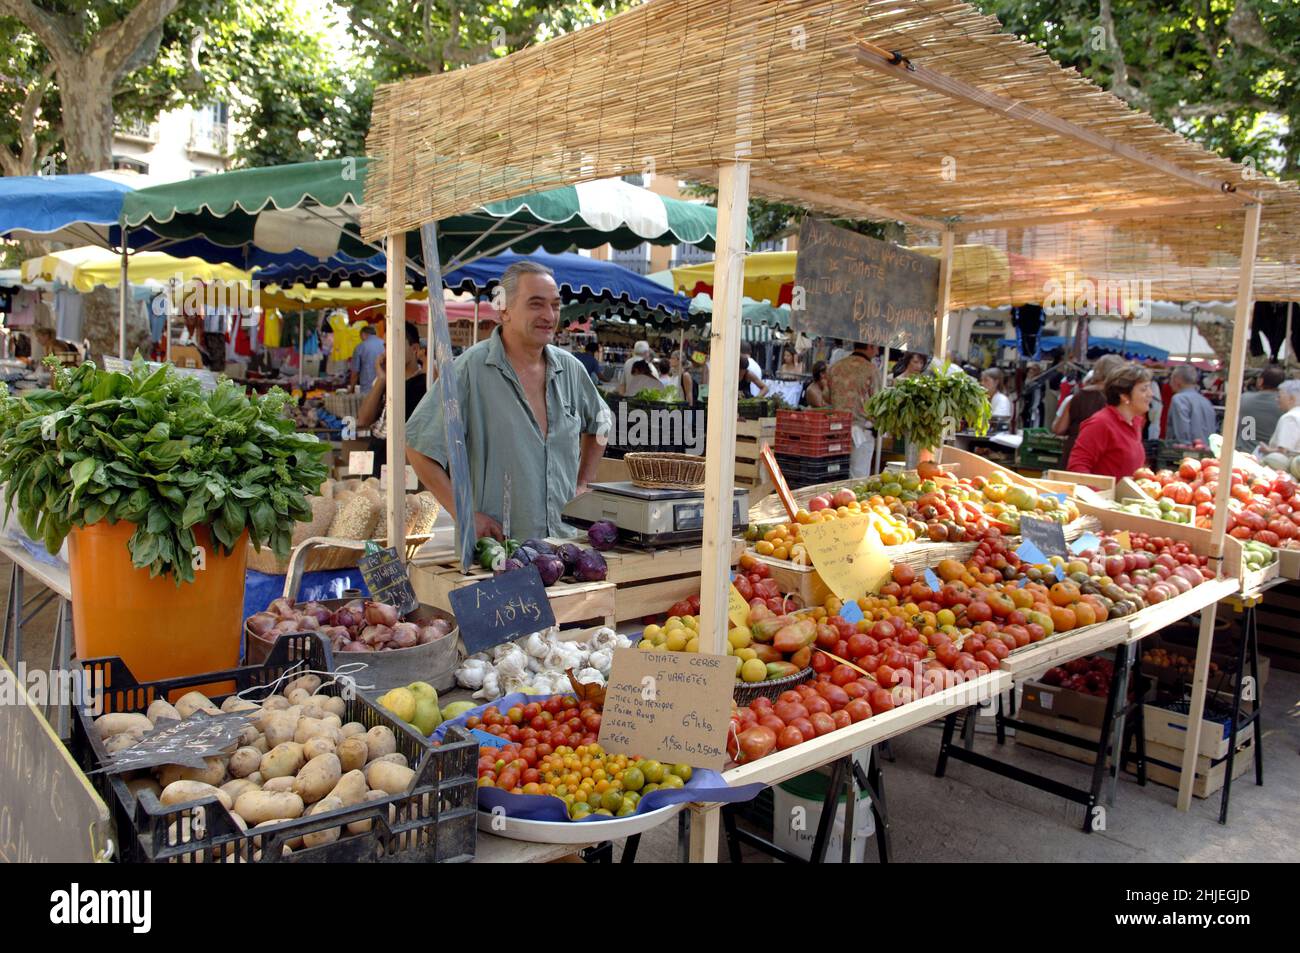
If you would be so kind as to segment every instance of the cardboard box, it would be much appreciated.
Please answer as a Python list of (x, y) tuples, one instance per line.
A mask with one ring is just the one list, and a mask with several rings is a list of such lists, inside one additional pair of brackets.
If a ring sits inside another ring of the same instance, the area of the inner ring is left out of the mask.
[[(1048, 685), (1035, 681), (1027, 681), (1023, 687), (1020, 712), (1039, 715), (1054, 719), (1064, 724), (1072, 724), (1087, 728), (1100, 728), (1103, 722), (1107, 698), (1088, 695), (1065, 687)], [(1078, 732), (1066, 731), (1072, 735)]]
[[(1158, 744), (1180, 752), (1174, 762), (1180, 765), (1185, 742), (1188, 720), (1186, 714), (1147, 704), (1144, 711), (1145, 736), (1148, 744)], [(1224, 758), (1228, 750), (1230, 731), (1230, 724), (1203, 718), (1198, 754), (1213, 761)], [(1255, 735), (1255, 727), (1252, 723), (1239, 731), (1237, 739), (1239, 746)]]

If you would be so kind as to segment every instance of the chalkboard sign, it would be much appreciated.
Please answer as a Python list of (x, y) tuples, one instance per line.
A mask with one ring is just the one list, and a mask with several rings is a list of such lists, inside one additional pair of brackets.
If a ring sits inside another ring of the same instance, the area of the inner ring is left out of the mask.
[(110, 762), (94, 769), (112, 774), (161, 765), (172, 764), (201, 769), (205, 766), (204, 758), (218, 756), (238, 740), (242, 731), (249, 723), (249, 716), (245, 713), (234, 712), (210, 715), (200, 710), (183, 721), (166, 720), (145, 735), (139, 742), (112, 755)]
[(99, 859), (112, 834), (107, 807), (29, 697), (23, 684), (0, 658), (0, 774), (0, 863), (90, 862)]
[(930, 354), (934, 352), (934, 327), (938, 302), (939, 264), (937, 260), (806, 216), (800, 229), (792, 323), (795, 329), (811, 335), (846, 339)]
[(1033, 543), (1046, 557), (1057, 556), (1068, 559), (1071, 555), (1065, 540), (1062, 525), (1054, 521), (1021, 517), (1020, 528), (1022, 537), (1025, 541)]
[(449, 597), (454, 614), (467, 650), (472, 654), (554, 625), (555, 618), (537, 567), (530, 564), (504, 573), (489, 580), (450, 590)]
[(412, 588), (407, 570), (394, 547), (374, 553), (368, 553), (359, 559), (358, 567), (371, 595), (371, 599), (395, 606), (402, 617), (419, 607), (420, 603)]

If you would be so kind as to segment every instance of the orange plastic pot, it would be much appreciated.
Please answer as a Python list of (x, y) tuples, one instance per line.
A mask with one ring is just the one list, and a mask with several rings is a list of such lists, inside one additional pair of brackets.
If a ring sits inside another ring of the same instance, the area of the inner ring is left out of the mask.
[(73, 528), (69, 537), (69, 559), (75, 645), (79, 659), (120, 655), (138, 680), (150, 680), (191, 675), (233, 668), (238, 664), (248, 535), (242, 536), (231, 556), (217, 554), (207, 528), (195, 527), (196, 543), (205, 549), (205, 569), (195, 572), (195, 582), (177, 584), (169, 573), (151, 578), (148, 569), (134, 569), (127, 544), (136, 527), (121, 520), (113, 526), (104, 521), (84, 528)]

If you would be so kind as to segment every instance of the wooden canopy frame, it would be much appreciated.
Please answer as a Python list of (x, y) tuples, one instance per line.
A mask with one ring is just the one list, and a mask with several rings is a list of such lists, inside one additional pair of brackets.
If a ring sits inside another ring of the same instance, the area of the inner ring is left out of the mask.
[[(724, 652), (734, 463), (745, 217), (751, 193), (808, 206), (821, 213), (897, 220), (941, 236), (941, 293), (936, 323), (937, 357), (944, 357), (954, 238), (959, 233), (1130, 219), (1135, 248), (1158, 240), (1143, 228), (1155, 228), (1170, 268), (1200, 265), (1208, 242), (1234, 246), (1236, 318), (1224, 432), (1236, 430), (1263, 202), (1271, 204), (1266, 246), (1279, 264), (1294, 265), (1300, 193), (1205, 151), (1055, 63), (1036, 48), (1002, 32), (999, 23), (954, 0), (653, 0), (601, 24), (478, 66), (383, 87), (376, 94), (368, 151), (372, 158), (362, 229), (368, 239), (389, 239), (389, 269), (401, 275), (400, 237), (408, 230), (483, 203), (596, 178), (648, 172), (717, 181), (719, 216), (712, 339), (701, 597), (701, 633), (706, 651)], [(1202, 616), (1192, 709), (1177, 806), (1189, 808), (1215, 613), (1212, 605)], [(389, 379), (389, 473), (402, 472), (405, 416), (400, 380)], [(718, 812), (712, 810), (692, 826), (692, 859), (716, 860)], [(1213, 528), (1215, 557), (1221, 556), (1230, 486), (1220, 482)], [(389, 333), (389, 378), (403, 366), (404, 336)], [(389, 492), (389, 533), (403, 525), (402, 494)], [(403, 282), (389, 278), (389, 313), (402, 309)], [(672, 90), (670, 108), (645, 109)], [(1226, 441), (1222, 465), (1230, 468), (1232, 441)]]

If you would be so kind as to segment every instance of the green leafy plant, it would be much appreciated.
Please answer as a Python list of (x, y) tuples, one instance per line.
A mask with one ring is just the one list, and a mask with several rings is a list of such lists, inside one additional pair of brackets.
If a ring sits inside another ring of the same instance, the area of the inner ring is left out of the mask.
[(928, 372), (901, 379), (870, 398), (865, 405), (866, 416), (873, 420), (878, 431), (901, 437), (926, 449), (934, 449), (940, 445), (946, 432), (955, 429), (964, 419), (975, 433), (982, 436), (987, 433), (991, 412), (990, 402), (984, 389), (974, 378), (963, 372), (949, 372), (949, 361), (940, 368), (932, 365)]
[(256, 548), (269, 543), (279, 557), (288, 557), (293, 523), (312, 518), (307, 496), (318, 491), (328, 472), (321, 456), (328, 447), (313, 436), (297, 433), (282, 411), (290, 396), (275, 388), (264, 397), (249, 396), (226, 378), (211, 393), (204, 393), (196, 377), (179, 374), (167, 364), (154, 370), (137, 357), (129, 374), (103, 371), (88, 363), (72, 369), (55, 369), (52, 387), (15, 396), (0, 387), (0, 479), (6, 480), (6, 515), (16, 508), (23, 531), (56, 553), (72, 527), (124, 520), (137, 525), (128, 545), (134, 567), (149, 569), (151, 577), (169, 572), (178, 583), (195, 579), (191, 558), (195, 526), (207, 526), (219, 551), (229, 554), (246, 529)]

